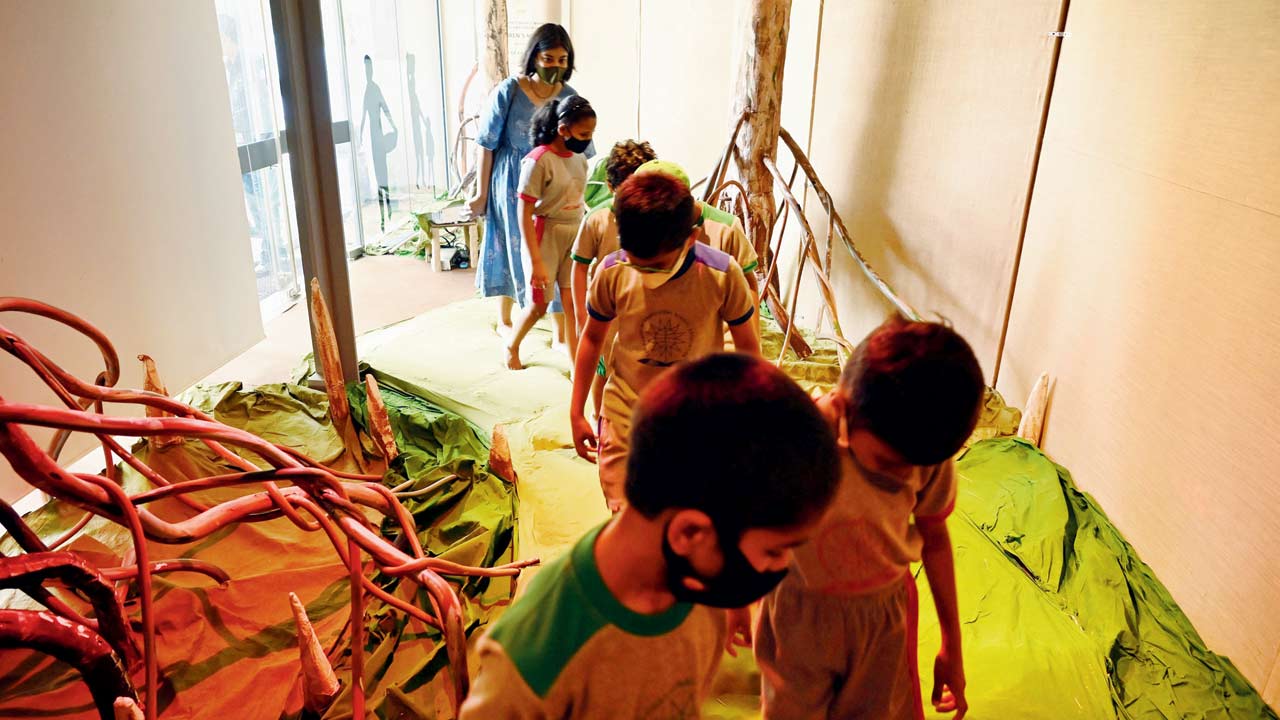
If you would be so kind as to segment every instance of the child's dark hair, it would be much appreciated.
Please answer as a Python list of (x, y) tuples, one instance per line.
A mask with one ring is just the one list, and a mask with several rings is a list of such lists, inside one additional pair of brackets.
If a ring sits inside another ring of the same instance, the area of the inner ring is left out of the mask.
[(615, 190), (634, 173), (636, 169), (648, 161), (656, 159), (656, 154), (647, 141), (626, 140), (616, 143), (613, 147), (606, 161), (606, 172), (609, 185)]
[(536, 71), (536, 60), (539, 53), (557, 48), (563, 48), (568, 54), (568, 63), (561, 80), (566, 82), (571, 78), (575, 65), (575, 52), (569, 35), (563, 27), (554, 23), (545, 23), (536, 29), (530, 38), (524, 54), (523, 73), (526, 77)]
[(659, 173), (634, 174), (617, 188), (613, 208), (616, 219), (621, 247), (629, 254), (642, 258), (649, 258), (677, 248), (688, 239), (693, 229), (695, 219), (694, 202), (688, 187), (673, 177)]
[(576, 95), (560, 98), (554, 98), (546, 103), (537, 110), (530, 122), (529, 137), (534, 147), (551, 143), (558, 136), (558, 126), (563, 125), (570, 126), (584, 119), (596, 117), (596, 112), (585, 98)]
[(637, 403), (633, 417), (625, 487), (627, 503), (648, 518), (672, 508), (701, 510), (711, 517), (720, 533), (735, 537), (752, 528), (786, 528), (817, 518), (833, 497), (839, 479), (840, 463), (833, 431), (808, 395), (785, 373), (758, 357), (733, 353), (718, 353), (667, 371), (648, 386)]
[(934, 465), (954, 455), (973, 432), (986, 386), (980, 365), (968, 343), (956, 332), (942, 323), (909, 321), (896, 315), (869, 334), (857, 347), (840, 376), (840, 387), (847, 400), (849, 428), (868, 430), (913, 465)]

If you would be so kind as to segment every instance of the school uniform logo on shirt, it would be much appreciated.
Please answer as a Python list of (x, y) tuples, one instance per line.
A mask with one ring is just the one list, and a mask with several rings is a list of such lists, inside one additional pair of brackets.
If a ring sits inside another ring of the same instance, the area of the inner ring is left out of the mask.
[(650, 366), (669, 367), (687, 358), (692, 345), (693, 331), (688, 321), (680, 315), (670, 311), (659, 311), (646, 317), (641, 326), (641, 334), (645, 355), (638, 362)]

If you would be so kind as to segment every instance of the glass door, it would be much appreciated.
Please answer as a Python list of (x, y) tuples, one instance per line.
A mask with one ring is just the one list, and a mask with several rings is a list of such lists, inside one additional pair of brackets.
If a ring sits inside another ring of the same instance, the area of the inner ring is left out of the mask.
[(283, 115), (280, 97), (274, 40), (266, 7), (262, 0), (215, 0), (231, 107), (231, 112), (242, 176), (244, 198), (259, 300), (264, 322), (274, 319), (301, 296), (301, 267), (293, 214), (291, 210), (292, 188), (283, 150)]

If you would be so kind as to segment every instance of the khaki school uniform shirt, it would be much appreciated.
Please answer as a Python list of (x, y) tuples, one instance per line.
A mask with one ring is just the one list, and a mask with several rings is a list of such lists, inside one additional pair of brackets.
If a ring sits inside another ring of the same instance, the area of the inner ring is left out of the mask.
[(923, 541), (916, 524), (920, 520), (944, 520), (953, 509), (956, 495), (954, 465), (950, 459), (938, 465), (913, 467), (903, 478), (888, 478), (863, 468), (848, 448), (843, 448), (841, 463), (841, 478), (836, 497), (828, 514), (809, 542), (795, 551), (793, 566), (807, 588), (823, 593), (857, 595), (874, 592), (902, 579), (909, 570), (910, 564), (921, 560)]
[(632, 406), (645, 386), (666, 369), (681, 362), (700, 358), (723, 349), (722, 322), (734, 326), (747, 322), (756, 310), (741, 269), (733, 258), (702, 243), (691, 243), (671, 273), (657, 274), (630, 265), (625, 250), (609, 255), (600, 265), (588, 294), (588, 313), (595, 319), (613, 324), (618, 332), (609, 354), (611, 374), (605, 388), (602, 412), (619, 438), (628, 438)]
[(573, 246), (571, 257), (575, 262), (591, 266), (589, 277), (594, 277), (596, 263), (620, 249), (620, 243), (615, 216), (612, 211), (612, 200), (590, 212), (583, 221)]
[(478, 643), (480, 668), (460, 715), (462, 720), (511, 720), (665, 718), (680, 719), (700, 717), (700, 705), (709, 692), (723, 650), (726, 628), (723, 612), (704, 606), (678, 603), (665, 612), (651, 615), (635, 613), (621, 604), (604, 585), (593, 553), (599, 527), (580, 539), (571, 552), (540, 570), (524, 595), (492, 627)]
[(734, 257), (745, 274), (754, 272), (759, 265), (757, 253), (749, 242), (739, 219), (735, 216), (703, 202), (699, 222), (702, 232), (698, 239), (703, 242)]

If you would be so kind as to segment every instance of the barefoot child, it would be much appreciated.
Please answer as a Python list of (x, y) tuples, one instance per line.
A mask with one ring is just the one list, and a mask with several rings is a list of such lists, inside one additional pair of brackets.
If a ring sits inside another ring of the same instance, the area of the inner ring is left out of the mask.
[[(523, 368), (519, 355), (520, 345), (533, 326), (544, 314), (558, 290), (562, 295), (570, 289), (571, 264), (570, 249), (583, 213), (583, 190), (586, 180), (587, 163), (581, 153), (588, 147), (596, 125), (596, 113), (589, 103), (579, 95), (550, 101), (540, 108), (531, 121), (530, 136), (535, 148), (522, 160), (518, 194), (518, 208), (523, 244), (522, 258), (528, 281), (525, 313), (521, 315), (507, 349), (507, 366), (515, 371)], [(565, 303), (567, 333), (571, 356), (576, 349), (577, 335), (571, 304)]]
[(754, 647), (762, 674), (764, 719), (822, 718), (922, 720), (924, 716), (916, 656), (917, 636), (915, 583), (909, 564), (922, 561), (934, 598), (942, 635), (941, 650), (935, 662), (932, 702), (937, 712), (955, 712), (958, 720), (967, 712), (952, 548), (945, 521), (954, 506), (956, 490), (952, 459), (974, 428), (984, 388), (982, 372), (967, 342), (945, 325), (894, 318), (875, 330), (856, 348), (843, 373), (838, 388), (818, 401), (842, 448), (842, 480), (831, 509), (811, 541), (794, 553), (793, 571), (764, 601)]
[[(586, 216), (575, 240), (571, 256), (574, 261), (572, 284), (573, 304), (580, 334), (587, 320), (586, 299), (590, 279), (598, 263), (620, 248), (616, 223), (612, 208), (612, 194), (640, 166), (657, 157), (648, 143), (626, 140), (615, 144), (603, 163), (609, 196), (601, 205)], [(602, 357), (597, 365), (591, 392), (595, 417), (600, 416), (606, 373), (605, 357), (614, 337), (612, 330), (604, 340)]]
[[(589, 532), (565, 555), (538, 572), (525, 592), (478, 643), (479, 671), (461, 713), (462, 720), (697, 718), (716, 671), (726, 635), (725, 614), (712, 608), (746, 605), (767, 592), (785, 573), (793, 547), (805, 541), (831, 499), (838, 480), (839, 460), (831, 429), (801, 389), (781, 371), (757, 357), (721, 353), (671, 369), (649, 385), (637, 405), (625, 491), (629, 503), (605, 525)], [(765, 427), (769, 428), (768, 442), (751, 442)], [(733, 452), (714, 452), (708, 448), (733, 448)]]
[[(603, 260), (589, 291), (587, 321), (576, 359), (570, 415), (577, 453), (590, 461), (597, 450), (600, 479), (607, 505), (614, 513), (624, 504), (623, 487), (632, 407), (640, 392), (666, 368), (722, 350), (722, 323), (728, 323), (737, 350), (758, 355), (760, 344), (751, 319), (756, 310), (741, 269), (731, 257), (694, 240), (695, 203), (686, 186), (662, 173), (631, 176), (619, 189), (613, 205), (622, 249)], [(584, 415), (584, 406), (606, 335), (616, 322), (618, 334), (610, 350), (610, 369), (599, 426), (599, 440)]]

